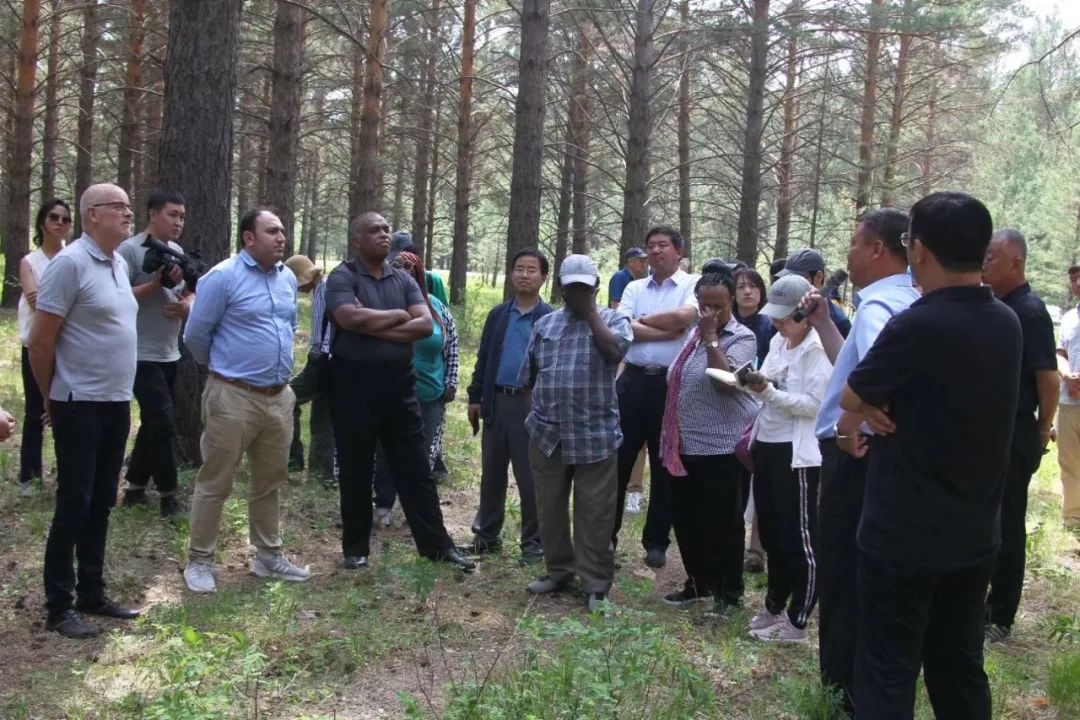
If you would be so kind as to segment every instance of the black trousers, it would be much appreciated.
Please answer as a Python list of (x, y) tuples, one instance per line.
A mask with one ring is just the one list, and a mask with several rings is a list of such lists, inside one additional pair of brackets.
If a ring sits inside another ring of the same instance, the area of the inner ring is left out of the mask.
[(126, 476), (129, 485), (145, 488), (152, 478), (159, 493), (164, 496), (173, 494), (177, 487), (177, 466), (174, 443), (175, 432), (173, 392), (179, 362), (160, 362), (138, 361), (134, 385), (134, 394), (139, 406), (141, 424), (136, 436)]
[(484, 421), (481, 438), (482, 464), (480, 503), (472, 524), (472, 529), (477, 539), (489, 545), (498, 545), (505, 518), (505, 508), (508, 485), (508, 467), (512, 466), (520, 500), (521, 525), (520, 542), (523, 551), (534, 552), (540, 549), (539, 525), (533, 475), (529, 460), (529, 438), (524, 422), (528, 409), (523, 396), (512, 396), (499, 393), (494, 396), (492, 416)]
[(817, 493), (820, 467), (792, 469), (792, 444), (756, 442), (753, 451), (755, 469), (753, 491), (761, 541), (767, 556), (767, 591), (765, 601), (766, 609), (775, 614), (786, 610), (792, 625), (801, 628), (806, 626), (817, 599), (817, 568), (815, 551), (817, 528)]
[(991, 698), (987, 677), (983, 669), (984, 605), (993, 561), (962, 569), (938, 573), (917, 573), (899, 570), (860, 552), (858, 579), (859, 610), (856, 672), (856, 704), (858, 717), (879, 720), (910, 720), (914, 715), (916, 683), (922, 666), (925, 685), (936, 717), (951, 720), (990, 720)]
[(987, 605), (987, 619), (990, 623), (1008, 628), (1014, 624), (1021, 600), (1026, 559), (1026, 515), (1029, 485), (1032, 477), (1040, 465), (1042, 448), (1025, 442), (1022, 447), (1014, 444), (1010, 455), (1001, 509), (1001, 523), (1002, 539), (1000, 553), (991, 579)]
[(664, 410), (667, 382), (664, 374), (647, 375), (635, 366), (628, 364), (616, 384), (623, 441), (618, 451), (618, 490), (613, 542), (617, 545), (621, 527), (626, 494), (635, 461), (643, 445), (648, 447), (650, 466), (650, 494), (645, 526), (643, 531), (642, 544), (646, 550), (655, 549), (665, 551), (669, 545), (672, 519), (671, 477), (660, 461), (659, 440)]
[(399, 499), (419, 554), (434, 559), (453, 545), (444, 525), (435, 483), (431, 473), (411, 364), (354, 362), (335, 356), (331, 362), (330, 385), (330, 407), (339, 462), (340, 501), (343, 526), (342, 547), (344, 556), (369, 556), (372, 519), (372, 482), (376, 441), (381, 443), (396, 484)]
[(680, 456), (688, 475), (672, 479), (673, 519), (675, 534), (687, 577), (687, 585), (700, 593), (712, 591), (717, 601), (733, 604), (740, 603), (744, 591), (743, 574), (744, 536), (742, 488), (743, 469), (735, 455)]
[[(51, 616), (72, 608), (74, 594), (92, 604), (105, 594), (104, 561), (109, 514), (116, 501), (118, 481), (130, 424), (130, 404), (126, 402), (53, 402), (50, 407), (57, 464), (57, 485), (56, 506), (46, 545), (44, 561), (45, 606)], [(73, 565), (77, 559), (77, 575)]]
[(857, 633), (857, 579), (858, 556), (856, 534), (861, 514), (868, 462), (866, 457), (856, 458), (838, 448), (835, 440), (821, 441), (822, 462), (820, 477), (816, 554), (818, 567), (819, 637), (819, 658), (822, 682), (825, 686), (842, 691), (845, 708), (849, 714), (853, 711), (855, 658)]
[(327, 479), (333, 478), (334, 448), (333, 433), (331, 425), (329, 402), (324, 390), (319, 387), (318, 368), (320, 354), (316, 353), (309, 353), (307, 362), (302, 371), (289, 382), (296, 396), (293, 414), (293, 435), (289, 455), (290, 464), (300, 469), (305, 468), (305, 451), (301, 435), (301, 417), (303, 404), (310, 404), (310, 444), (307, 463), (309, 475)]
[(20, 468), (19, 481), (24, 483), (43, 476), (42, 459), (44, 426), (42, 420), (44, 409), (43, 399), (38, 385), (33, 375), (29, 362), (28, 350), (24, 345), (21, 349), (21, 371), (25, 405), (20, 453)]

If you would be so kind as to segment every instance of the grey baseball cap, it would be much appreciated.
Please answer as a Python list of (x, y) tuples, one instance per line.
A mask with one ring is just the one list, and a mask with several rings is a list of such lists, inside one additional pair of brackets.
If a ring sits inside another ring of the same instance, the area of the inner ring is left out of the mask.
[(578, 283), (585, 284), (591, 287), (597, 287), (599, 279), (598, 269), (594, 261), (586, 255), (573, 254), (566, 257), (560, 267), (559, 276), (562, 286)]
[(404, 230), (400, 230), (392, 234), (391, 239), (391, 247), (386, 261), (392, 262), (403, 251), (416, 252), (416, 248), (409, 231)]
[(794, 273), (803, 274), (814, 274), (825, 271), (825, 260), (821, 253), (816, 250), (810, 249), (802, 249), (791, 254), (787, 259), (783, 269), (777, 273), (777, 277), (784, 277)]
[(774, 319), (783, 319), (791, 315), (796, 309), (803, 296), (813, 288), (808, 280), (800, 275), (792, 274), (779, 278), (769, 289), (767, 295), (767, 304), (760, 310), (762, 314)]
[(632, 247), (626, 251), (624, 255), (624, 260), (639, 259), (644, 259), (648, 256), (645, 251), (639, 247)]

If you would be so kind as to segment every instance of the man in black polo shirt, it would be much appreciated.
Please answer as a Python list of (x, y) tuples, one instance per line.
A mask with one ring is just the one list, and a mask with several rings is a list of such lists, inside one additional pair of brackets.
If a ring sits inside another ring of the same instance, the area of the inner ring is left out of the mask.
[(1002, 543), (987, 602), (986, 640), (996, 643), (1008, 637), (1018, 610), (1022, 591), (1025, 562), (1027, 493), (1031, 478), (1040, 465), (1042, 455), (1049, 441), (1058, 402), (1059, 384), (1053, 324), (1044, 304), (1032, 291), (1025, 274), (1027, 246), (1023, 236), (1018, 230), (1006, 228), (995, 232), (986, 254), (983, 269), (983, 280), (998, 298), (1015, 312), (1020, 322), (1023, 335), (1023, 351), (1018, 404), (1001, 512)]
[(991, 215), (979, 201), (962, 193), (933, 193), (912, 206), (909, 231), (902, 236), (911, 268), (925, 295), (888, 322), (867, 354), (847, 379), (840, 406), (867, 419), (873, 431), (862, 517), (857, 539), (859, 549), (856, 702), (859, 716), (879, 720), (912, 718), (920, 667), (937, 718), (991, 718), (990, 690), (983, 666), (983, 621), (986, 591), (1001, 542), (1000, 507), (1017, 404), (1022, 348), (1021, 327), (1016, 315), (980, 283), (983, 258), (992, 233)]
[(368, 566), (372, 520), (372, 479), (376, 441), (381, 442), (418, 552), (429, 559), (443, 560), (468, 570), (476, 565), (457, 550), (445, 528), (428, 458), (412, 366), (413, 342), (433, 333), (432, 316), (416, 282), (405, 272), (392, 268), (386, 260), (390, 250), (390, 225), (380, 214), (368, 212), (351, 221), (348, 235), (356, 258), (337, 267), (327, 279), (326, 308), (337, 328), (331, 345), (330, 404), (339, 464), (339, 481), (343, 530), (342, 546), (345, 568), (356, 569)]

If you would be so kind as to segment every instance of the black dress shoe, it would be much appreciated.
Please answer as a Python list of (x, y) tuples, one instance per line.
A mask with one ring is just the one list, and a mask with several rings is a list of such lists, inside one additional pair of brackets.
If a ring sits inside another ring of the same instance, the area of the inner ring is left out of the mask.
[(65, 637), (75, 639), (86, 639), (94, 637), (100, 634), (100, 629), (86, 621), (79, 613), (72, 609), (68, 609), (59, 614), (49, 616), (46, 623), (46, 629), (57, 633)]
[(346, 569), (360, 569), (367, 568), (369, 565), (368, 556), (345, 556), (343, 563), (343, 567)]
[(476, 563), (464, 555), (456, 548), (451, 546), (439, 554), (435, 559), (456, 566), (461, 569), (466, 571), (470, 571), (476, 568)]
[(501, 544), (497, 543), (492, 543), (476, 538), (472, 542), (457, 546), (457, 550), (465, 555), (478, 556), (489, 554), (495, 554), (501, 552)]
[(663, 568), (666, 564), (666, 552), (663, 550), (654, 548), (646, 550), (645, 564), (649, 567), (656, 569)]
[(101, 600), (92, 602), (77, 601), (75, 606), (77, 610), (85, 614), (103, 616), (123, 620), (130, 620), (140, 617), (139, 611), (123, 607), (107, 598), (102, 598)]

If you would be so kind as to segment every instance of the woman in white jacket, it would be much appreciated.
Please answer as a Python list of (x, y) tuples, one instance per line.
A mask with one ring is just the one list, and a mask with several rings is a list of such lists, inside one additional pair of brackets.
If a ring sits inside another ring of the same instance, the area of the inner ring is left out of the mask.
[(802, 276), (790, 275), (777, 279), (768, 292), (768, 304), (760, 311), (771, 318), (778, 332), (772, 339), (762, 372), (767, 381), (750, 387), (762, 404), (751, 435), (754, 466), (753, 492), (762, 543), (767, 554), (768, 582), (764, 608), (750, 621), (750, 634), (762, 640), (777, 642), (800, 642), (806, 639), (805, 629), (817, 597), (815, 548), (818, 481), (821, 457), (814, 430), (815, 418), (833, 369), (817, 335), (805, 319), (796, 321), (792, 316), (802, 298), (812, 287)]

